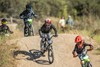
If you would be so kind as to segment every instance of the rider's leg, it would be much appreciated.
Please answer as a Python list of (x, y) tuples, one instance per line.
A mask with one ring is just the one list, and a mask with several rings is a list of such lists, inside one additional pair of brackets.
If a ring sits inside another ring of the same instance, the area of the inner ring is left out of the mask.
[(81, 66), (84, 67), (84, 63), (82, 54), (79, 54), (78, 57), (79, 57)]
[(44, 38), (45, 34), (42, 34), (42, 37), (40, 45), (41, 45), (40, 49), (42, 53), (42, 56), (45, 57), (44, 53), (45, 53), (46, 48), (44, 47), (46, 47), (45, 40), (45, 36)]
[(26, 30), (28, 27), (28, 23), (26, 22), (24, 22), (24, 26), (25, 24), (24, 29), (24, 33), (26, 34), (27, 33)]
[(50, 33), (47, 34), (48, 42), (49, 45), (53, 43), (53, 41), (51, 39)]
[[(45, 43), (45, 34), (41, 33), (41, 37), (42, 37), (40, 46), (41, 45), (41, 51), (45, 50), (43, 49), (45, 47), (47, 46), (44, 44)], [(43, 48), (42, 48), (43, 47)]]
[(26, 26), (26, 22), (24, 22), (24, 34), (25, 32)]
[(30, 35), (34, 36), (34, 33), (33, 26), (34, 25), (30, 24), (31, 33), (33, 33)]

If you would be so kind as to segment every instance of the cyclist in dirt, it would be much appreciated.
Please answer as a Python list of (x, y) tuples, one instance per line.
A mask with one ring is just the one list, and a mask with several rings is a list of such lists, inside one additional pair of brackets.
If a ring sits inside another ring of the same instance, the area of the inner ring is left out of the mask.
[[(25, 25), (24, 30), (27, 28), (29, 23), (32, 25), (32, 17), (34, 17), (37, 18), (37, 15), (33, 12), (31, 4), (28, 4), (26, 5), (26, 10), (23, 11), (22, 13), (20, 14), (20, 18), (24, 20), (24, 25)], [(29, 22), (27, 22), (28, 20)], [(25, 31), (24, 31), (25, 32)]]
[(39, 30), (39, 34), (42, 39), (41, 41), (44, 42), (45, 40), (45, 35), (47, 35), (48, 43), (48, 44), (52, 44), (52, 41), (50, 39), (50, 33), (52, 29), (54, 30), (55, 34), (54, 36), (57, 37), (58, 36), (57, 31), (54, 25), (52, 24), (51, 19), (47, 18), (45, 21), (45, 22), (41, 28)]
[(1, 21), (0, 32), (0, 34), (6, 34), (11, 33), (12, 34), (13, 33), (9, 28), (7, 25), (7, 19), (3, 18)]
[[(84, 52), (86, 52), (86, 50), (85, 48), (88, 46), (91, 48), (87, 49), (87, 51), (89, 51), (93, 50), (93, 46), (90, 44), (88, 44), (83, 41), (81, 36), (76, 36), (75, 41), (76, 44), (72, 53), (73, 55), (73, 57), (77, 57), (78, 56), (81, 61), (81, 63), (82, 67), (85, 67), (83, 66), (84, 62), (83, 60)], [(76, 53), (77, 53), (77, 54), (76, 55)]]

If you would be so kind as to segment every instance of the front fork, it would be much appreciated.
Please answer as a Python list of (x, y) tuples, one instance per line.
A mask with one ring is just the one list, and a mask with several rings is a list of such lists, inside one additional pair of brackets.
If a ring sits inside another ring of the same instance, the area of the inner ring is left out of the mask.
[(27, 36), (33, 35), (34, 37), (33, 26), (31, 26), (27, 24), (28, 25), (24, 27), (24, 35)]
[(82, 65), (81, 63), (82, 67), (86, 67), (87, 65), (85, 64), (90, 63), (90, 60), (88, 55), (85, 55), (83, 58), (82, 62), (81, 60)]

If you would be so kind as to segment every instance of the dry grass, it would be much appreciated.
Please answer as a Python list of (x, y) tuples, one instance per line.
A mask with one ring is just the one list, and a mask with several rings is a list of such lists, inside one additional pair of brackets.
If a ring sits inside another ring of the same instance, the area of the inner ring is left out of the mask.
[(3, 40), (0, 44), (0, 67), (15, 67), (15, 60), (13, 58), (13, 50), (17, 48), (15, 45), (9, 45), (4, 43), (7, 41), (7, 36), (5, 40), (4, 38)]
[[(18, 30), (17, 30), (13, 33), (15, 34), (12, 34), (8, 37), (3, 37), (3, 39), (0, 35), (0, 67), (16, 67), (16, 62), (14, 58), (13, 57), (13, 51), (19, 48), (15, 45), (17, 44), (9, 44), (9, 40), (11, 40), (22, 37), (21, 34), (22, 33)], [(8, 42), (8, 43), (7, 44), (7, 42)]]
[(13, 57), (13, 51), (12, 50), (16, 48), (14, 45), (10, 45), (2, 44), (0, 46), (0, 67), (15, 67), (15, 61)]

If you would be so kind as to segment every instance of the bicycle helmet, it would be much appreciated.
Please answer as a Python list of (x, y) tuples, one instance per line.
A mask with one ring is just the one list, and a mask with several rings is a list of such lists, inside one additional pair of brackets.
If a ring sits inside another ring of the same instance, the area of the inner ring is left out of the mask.
[(33, 7), (29, 4), (26, 5), (26, 10), (31, 10), (32, 8)]
[(47, 18), (46, 20), (45, 18), (45, 23), (51, 24), (51, 19)]
[(4, 18), (0, 21), (2, 22), (6, 22), (8, 20)]
[(81, 36), (76, 36), (75, 41), (75, 43), (81, 42), (82, 40)]
[(7, 23), (7, 19), (3, 18), (1, 21), (2, 24), (6, 24)]

